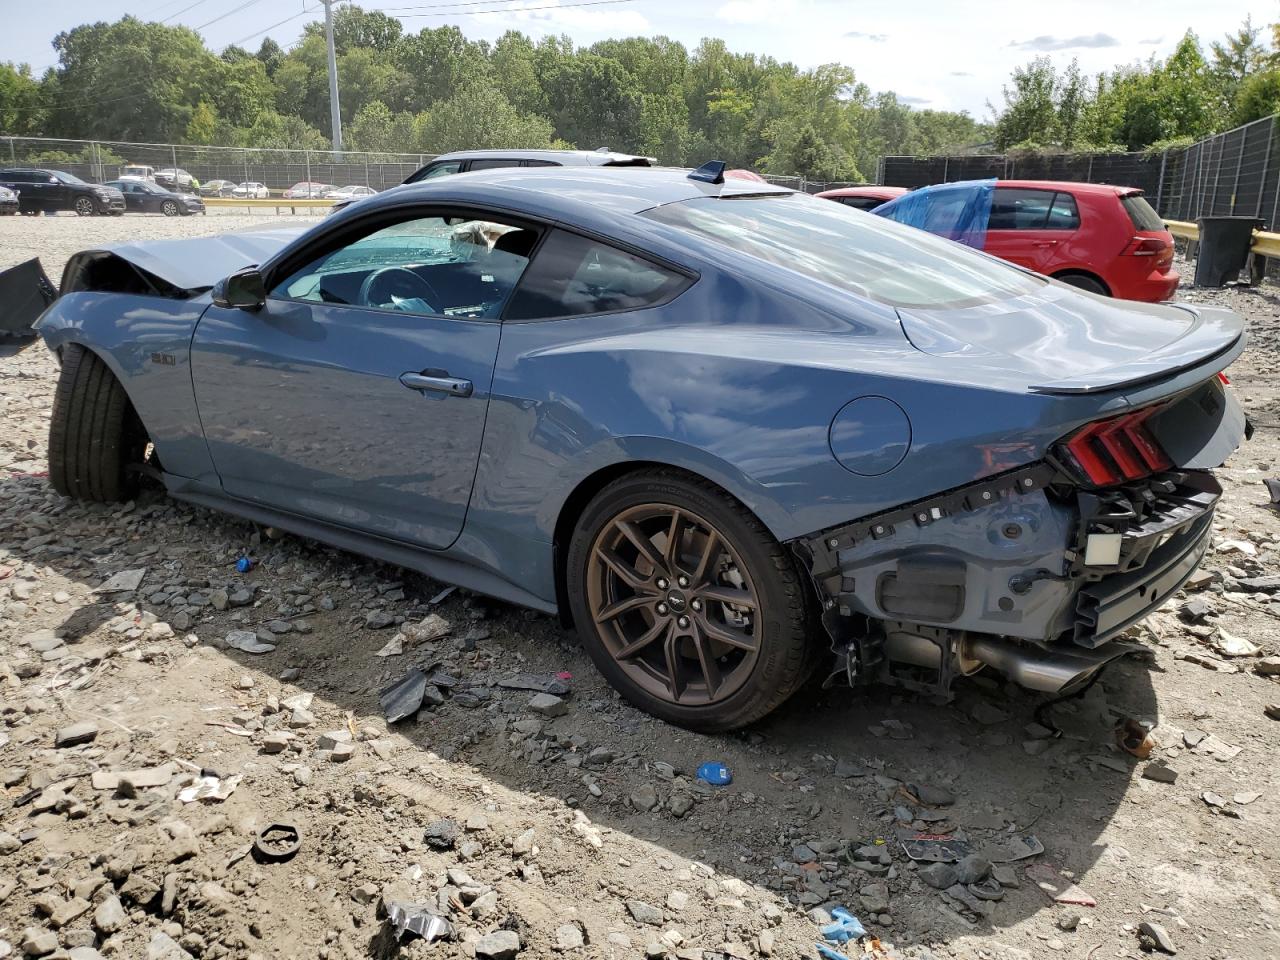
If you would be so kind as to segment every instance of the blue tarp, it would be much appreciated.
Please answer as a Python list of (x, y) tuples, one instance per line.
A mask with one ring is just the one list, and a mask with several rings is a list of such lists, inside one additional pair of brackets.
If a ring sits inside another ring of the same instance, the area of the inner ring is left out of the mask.
[(986, 234), (996, 179), (939, 184), (920, 188), (875, 208), (872, 212), (877, 215), (951, 239), (981, 250), (985, 247)]

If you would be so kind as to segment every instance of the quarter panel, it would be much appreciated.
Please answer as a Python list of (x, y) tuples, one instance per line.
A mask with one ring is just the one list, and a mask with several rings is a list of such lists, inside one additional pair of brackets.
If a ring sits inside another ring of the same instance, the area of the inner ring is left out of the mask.
[(184, 300), (88, 291), (63, 294), (44, 314), (36, 326), (50, 348), (56, 351), (69, 342), (79, 343), (101, 356), (121, 383), (143, 423), (166, 472), (193, 479), (214, 479), (213, 467), (200, 426), (194, 398), (189, 361), (189, 347), (194, 328), (209, 303), (206, 297)]

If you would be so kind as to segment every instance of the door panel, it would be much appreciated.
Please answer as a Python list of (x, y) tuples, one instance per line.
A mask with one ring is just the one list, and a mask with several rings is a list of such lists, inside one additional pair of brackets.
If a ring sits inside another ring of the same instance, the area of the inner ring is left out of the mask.
[[(272, 298), (257, 312), (211, 307), (200, 321), (192, 343), (192, 373), (201, 420), (222, 485), (228, 494), (382, 536), (434, 548), (448, 547), (461, 532), (473, 484), (500, 334), (500, 324), (465, 318), (413, 315), (394, 311)], [(430, 381), (470, 382), (470, 396), (462, 388), (418, 389), (419, 380), (405, 374), (418, 374)]]
[(1071, 241), (1078, 229), (1079, 219), (1074, 200), (1069, 194), (1047, 190), (996, 187), (994, 194), (985, 247), (986, 252), (1024, 267), (1043, 273), (1051, 272), (1056, 261), (1060, 259), (1062, 247)]

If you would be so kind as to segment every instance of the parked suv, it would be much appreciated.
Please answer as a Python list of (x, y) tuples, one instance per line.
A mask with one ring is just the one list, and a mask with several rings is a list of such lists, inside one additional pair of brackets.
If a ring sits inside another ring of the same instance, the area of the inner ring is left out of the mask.
[[(521, 150), (480, 150), (458, 151), (439, 156), (410, 175), (403, 183), (407, 184), (465, 172), (506, 167), (616, 166), (631, 167), (651, 167), (657, 165), (654, 158), (613, 152), (605, 148), (593, 151), (581, 150), (543, 150), (539, 149)], [(337, 199), (330, 213), (335, 213), (362, 198), (352, 197)]]
[[(1124, 299), (1155, 302), (1171, 299), (1181, 277), (1172, 267), (1174, 248), (1172, 235), (1138, 188), (1074, 182), (1001, 180), (995, 182), (982, 248), (990, 254), (1093, 293)], [(927, 186), (874, 209), (874, 213), (957, 239), (956, 232), (966, 233), (966, 242), (982, 230), (982, 224), (971, 222), (971, 214), (982, 206), (973, 202), (992, 181), (973, 181)]]
[(119, 190), (103, 185), (87, 183), (74, 175), (60, 171), (34, 168), (0, 168), (0, 185), (18, 192), (19, 210), (26, 215), (69, 210), (80, 216), (103, 215), (122, 215), (125, 209), (124, 197)]

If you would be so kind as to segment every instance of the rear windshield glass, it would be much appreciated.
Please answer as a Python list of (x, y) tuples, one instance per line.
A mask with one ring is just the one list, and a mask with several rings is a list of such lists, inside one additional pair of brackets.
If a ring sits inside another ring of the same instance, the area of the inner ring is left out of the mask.
[(1121, 201), (1128, 213), (1135, 228), (1140, 231), (1163, 231), (1165, 227), (1164, 223), (1142, 194), (1129, 194), (1121, 197)]
[(895, 307), (944, 308), (1008, 299), (1041, 289), (1044, 281), (952, 241), (832, 202), (795, 194), (731, 199), (701, 198), (659, 206), (642, 215), (707, 238), (728, 247)]

